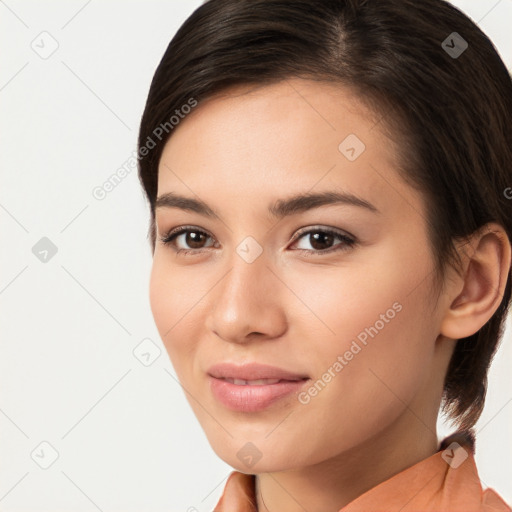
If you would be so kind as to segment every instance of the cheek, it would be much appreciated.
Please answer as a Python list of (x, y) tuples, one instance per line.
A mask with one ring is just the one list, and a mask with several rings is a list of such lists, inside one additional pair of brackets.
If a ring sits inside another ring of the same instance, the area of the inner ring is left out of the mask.
[(156, 251), (150, 277), (149, 292), (150, 306), (157, 329), (177, 374), (181, 373), (182, 363), (186, 360), (191, 361), (190, 354), (195, 348), (194, 340), (199, 340), (199, 330), (202, 324), (196, 318), (201, 310), (200, 300), (206, 291), (196, 287), (198, 283), (190, 280), (186, 272), (173, 270), (165, 261), (163, 257), (157, 256)]
[(318, 266), (297, 266), (284, 277), (284, 281), (289, 284), (300, 303), (292, 297), (288, 305), (306, 313), (297, 317), (297, 323), (301, 322), (300, 329), (312, 336), (321, 336), (322, 342), (321, 346), (328, 352), (339, 353), (350, 346), (351, 342), (356, 338), (362, 343), (371, 339), (386, 338), (386, 334), (412, 326), (418, 331), (418, 320), (425, 316), (425, 303), (424, 290), (421, 286), (414, 290), (421, 278), (429, 275), (429, 261), (416, 261), (414, 266), (410, 266), (408, 261), (402, 261), (392, 258), (392, 252), (369, 255), (366, 260), (353, 260), (342, 266), (332, 267)]
[(394, 358), (416, 357), (423, 349), (420, 343), (428, 329), (428, 291), (432, 262), (427, 256), (420, 256), (412, 249), (404, 250), (399, 242), (391, 241), (374, 249), (362, 252), (341, 267), (302, 269), (295, 269), (296, 275), (289, 277), (290, 282), (298, 283), (294, 291), (306, 303), (317, 318), (311, 317), (312, 324), (322, 330), (322, 356), (332, 359), (350, 349), (355, 340), (362, 348), (353, 359), (364, 360), (372, 356), (380, 366), (380, 360), (391, 361), (390, 367), (394, 368)]
[[(340, 453), (361, 445), (396, 422), (413, 402), (428, 378), (429, 351), (424, 349), (427, 344), (421, 344), (420, 333), (416, 334), (411, 331), (411, 327), (415, 328), (411, 303), (402, 304), (402, 308), (388, 324), (376, 331), (366, 328), (375, 324), (374, 313), (385, 312), (388, 304), (384, 301), (384, 309), (375, 303), (363, 313), (351, 315), (349, 311), (340, 313), (337, 330), (347, 329), (347, 336), (341, 336), (336, 343), (316, 344), (316, 350), (308, 353), (316, 371), (310, 387), (299, 397), (298, 414), (294, 415), (295, 425), (283, 425), (283, 435), (288, 435), (292, 441), (302, 443), (303, 449), (300, 456), (313, 461), (319, 461), (331, 456), (333, 452)], [(279, 453), (282, 436), (275, 436), (271, 449)], [(349, 336), (349, 332), (365, 333), (366, 337)], [(310, 433), (307, 443), (303, 438), (306, 431)]]
[(377, 353), (381, 351), (391, 356), (419, 349), (418, 342), (424, 337), (429, 305), (428, 288), (433, 263), (429, 257), (427, 247), (420, 253), (416, 249), (426, 242), (422, 239), (413, 244), (400, 243), (402, 239), (390, 237), (379, 245), (360, 253), (343, 268), (334, 269), (328, 274), (319, 269), (312, 272), (303, 290), (304, 294), (310, 288), (309, 298), (312, 302), (314, 311), (319, 311), (321, 317), (333, 333), (336, 344), (335, 348), (337, 352), (350, 347), (352, 341), (357, 340), (362, 347), (369, 346), (371, 341)]
[(149, 295), (151, 309), (157, 328), (164, 343), (166, 343), (167, 336), (165, 334), (173, 325), (175, 320), (173, 312), (176, 311), (175, 307), (176, 297), (172, 290), (172, 281), (169, 274), (166, 271), (155, 252), (150, 278)]
[[(328, 371), (343, 374), (345, 378), (357, 382), (363, 395), (365, 386), (377, 378), (372, 372), (381, 377), (391, 386), (395, 384), (403, 389), (416, 374), (412, 369), (422, 365), (431, 356), (434, 346), (428, 340), (430, 333), (425, 317), (426, 313), (424, 291), (421, 287), (411, 294), (411, 280), (388, 272), (384, 279), (374, 279), (366, 273), (359, 280), (356, 271), (327, 280), (310, 272), (308, 280), (302, 280), (302, 284), (297, 293), (315, 314), (309, 317), (309, 328), (304, 325), (301, 331), (309, 333), (309, 347), (305, 346), (304, 350), (309, 353), (318, 378)], [(313, 344), (314, 337), (319, 340)]]
[(315, 350), (309, 352), (316, 378), (304, 397), (305, 417), (318, 418), (327, 413), (330, 417), (325, 426), (334, 437), (341, 437), (336, 433), (341, 424), (347, 439), (362, 439), (394, 420), (411, 402), (427, 380), (434, 351), (435, 329), (428, 317), (429, 277), (430, 260), (401, 254), (401, 260), (392, 260), (390, 251), (387, 258), (385, 252), (369, 266), (350, 267), (350, 271), (334, 273), (330, 276), (310, 273), (299, 293), (307, 293), (310, 307), (330, 329), (315, 345)]

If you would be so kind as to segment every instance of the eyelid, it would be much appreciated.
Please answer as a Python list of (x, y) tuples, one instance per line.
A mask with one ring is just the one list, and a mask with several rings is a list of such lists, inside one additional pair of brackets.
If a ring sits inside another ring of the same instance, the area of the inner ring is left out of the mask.
[(324, 225), (313, 225), (300, 229), (294, 237), (292, 241), (295, 241), (302, 236), (309, 233), (314, 232), (325, 232), (334, 234), (337, 236), (349, 238), (355, 241), (356, 237), (348, 232), (339, 228), (332, 227)]

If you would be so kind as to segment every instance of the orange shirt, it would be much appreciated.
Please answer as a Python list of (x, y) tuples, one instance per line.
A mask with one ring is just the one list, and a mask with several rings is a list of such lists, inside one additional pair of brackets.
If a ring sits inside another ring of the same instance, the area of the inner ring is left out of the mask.
[[(474, 445), (471, 439), (454, 435), (446, 439), (441, 445), (440, 451), (428, 458), (404, 470), (366, 492), (344, 507), (338, 512), (512, 512), (511, 508), (491, 489), (483, 490), (480, 481), (474, 459)], [(255, 493), (255, 476), (234, 471), (228, 477), (223, 494), (213, 512), (257, 512)]]

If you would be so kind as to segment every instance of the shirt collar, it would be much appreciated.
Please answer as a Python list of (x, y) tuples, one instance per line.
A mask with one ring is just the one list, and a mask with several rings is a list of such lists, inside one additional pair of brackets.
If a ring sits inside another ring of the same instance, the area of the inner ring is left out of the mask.
[[(366, 492), (344, 507), (338, 512), (418, 512), (439, 512), (443, 511), (456, 512), (512, 512), (511, 508), (490, 488), (483, 492), (474, 458), (474, 436), (469, 432), (458, 432), (443, 440), (437, 453), (404, 470)], [(233, 471), (229, 476), (222, 496), (213, 512), (257, 512), (255, 493), (255, 475)]]

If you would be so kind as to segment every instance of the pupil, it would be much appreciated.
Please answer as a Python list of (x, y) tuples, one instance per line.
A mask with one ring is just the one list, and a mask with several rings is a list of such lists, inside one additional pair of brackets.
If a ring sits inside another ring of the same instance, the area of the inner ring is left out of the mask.
[[(319, 250), (324, 249), (327, 247), (322, 247), (322, 243), (331, 245), (328, 243), (333, 241), (333, 236), (327, 233), (324, 233), (318, 232), (311, 235), (310, 236), (311, 240), (310, 242), (313, 248), (317, 249)], [(317, 244), (320, 239), (320, 247), (317, 247)]]
[(194, 232), (190, 232), (187, 234), (186, 241), (187, 245), (192, 248), (201, 248), (201, 242), (199, 239), (204, 236), (202, 233)]

